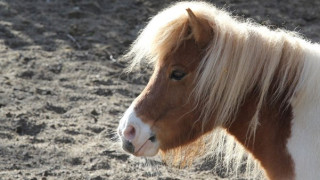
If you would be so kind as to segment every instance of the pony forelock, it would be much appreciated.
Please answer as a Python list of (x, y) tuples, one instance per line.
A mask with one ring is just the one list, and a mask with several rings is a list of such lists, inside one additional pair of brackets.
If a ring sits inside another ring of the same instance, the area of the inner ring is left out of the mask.
[[(178, 45), (186, 39), (185, 34), (187, 30), (188, 15), (186, 9), (192, 6), (192, 11), (196, 12), (198, 16), (199, 15), (206, 19), (212, 19), (213, 14), (212, 13), (213, 11), (217, 12), (215, 7), (206, 3), (202, 2), (193, 3), (189, 2), (181, 2), (176, 4), (165, 9), (152, 18), (145, 28), (141, 31), (138, 37), (132, 44), (128, 52), (122, 57), (131, 62), (126, 70), (131, 71), (144, 65), (154, 65), (157, 61), (159, 59), (163, 58), (168, 52), (173, 51), (178, 47)], [(221, 11), (221, 13), (227, 13), (225, 12)]]

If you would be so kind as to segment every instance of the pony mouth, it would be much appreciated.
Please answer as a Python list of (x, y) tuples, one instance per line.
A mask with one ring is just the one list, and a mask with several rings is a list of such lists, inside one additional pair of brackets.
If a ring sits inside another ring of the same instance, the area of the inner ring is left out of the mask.
[(156, 136), (155, 135), (151, 136), (148, 140), (149, 140), (153, 143), (156, 142)]
[(157, 140), (155, 135), (151, 136), (151, 137), (147, 139), (147, 141), (142, 144), (138, 150), (134, 153), (132, 154), (139, 157), (140, 156), (154, 156), (157, 152), (158, 150), (154, 153), (149, 153), (148, 151), (151, 149), (158, 149), (157, 147)]

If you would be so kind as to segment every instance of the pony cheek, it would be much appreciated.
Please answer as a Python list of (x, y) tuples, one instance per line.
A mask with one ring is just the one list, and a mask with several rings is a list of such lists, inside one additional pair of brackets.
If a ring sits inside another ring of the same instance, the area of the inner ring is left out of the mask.
[(153, 127), (152, 129), (156, 136), (156, 141), (157, 141), (159, 145), (159, 149), (163, 151), (163, 150), (167, 150), (171, 141), (170, 139), (171, 139), (173, 135), (170, 129), (168, 129), (166, 125), (165, 127), (161, 126), (164, 124), (161, 122), (157, 121)]
[(161, 151), (166, 151), (172, 149), (173, 149), (179, 146), (179, 142), (182, 142), (178, 139), (183, 139), (180, 137), (184, 135), (181, 134), (181, 131), (176, 127), (178, 126), (173, 126), (173, 128), (169, 128), (167, 127), (172, 125), (168, 124), (163, 128), (157, 128), (156, 133), (157, 140), (159, 144), (159, 147)]

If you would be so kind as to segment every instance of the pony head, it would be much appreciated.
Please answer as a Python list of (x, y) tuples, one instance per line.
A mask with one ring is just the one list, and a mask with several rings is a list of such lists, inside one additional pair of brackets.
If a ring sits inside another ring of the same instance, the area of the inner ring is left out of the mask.
[(198, 13), (184, 4), (179, 8), (180, 14), (175, 11), (178, 9), (168, 9), (154, 17), (135, 43), (133, 44), (132, 49), (126, 56), (133, 56), (133, 67), (144, 58), (154, 62), (154, 71), (147, 85), (143, 91), (133, 102), (120, 121), (118, 132), (122, 140), (124, 150), (137, 156), (154, 156), (160, 149), (164, 151), (190, 143), (202, 135), (208, 128), (203, 128), (201, 121), (197, 121), (200, 111), (194, 106), (196, 102), (191, 95), (195, 86), (195, 79), (198, 66), (205, 54), (208, 45), (211, 41), (213, 36), (213, 23), (206, 19), (210, 18)]

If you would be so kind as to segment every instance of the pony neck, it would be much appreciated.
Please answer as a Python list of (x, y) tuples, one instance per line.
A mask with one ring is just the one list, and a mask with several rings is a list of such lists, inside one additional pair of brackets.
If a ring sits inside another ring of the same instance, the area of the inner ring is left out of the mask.
[(271, 179), (292, 179), (294, 175), (293, 162), (286, 148), (287, 140), (290, 136), (291, 132), (292, 109), (290, 104), (285, 106), (278, 101), (280, 103), (265, 103), (262, 107), (259, 113), (259, 125), (256, 130), (254, 138), (248, 138), (248, 131), (250, 131), (250, 121), (255, 113), (258, 101), (259, 101), (258, 96), (253, 94), (247, 97), (242, 105), (241, 105), (235, 120), (226, 130), (251, 153), (258, 160), (259, 160), (262, 166), (266, 171), (267, 176)]

